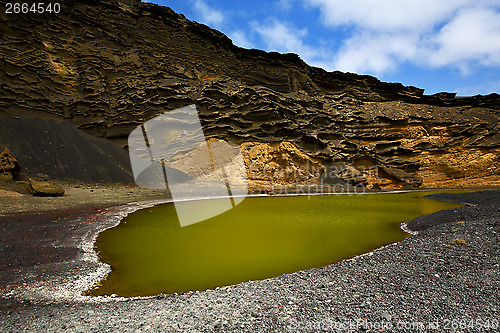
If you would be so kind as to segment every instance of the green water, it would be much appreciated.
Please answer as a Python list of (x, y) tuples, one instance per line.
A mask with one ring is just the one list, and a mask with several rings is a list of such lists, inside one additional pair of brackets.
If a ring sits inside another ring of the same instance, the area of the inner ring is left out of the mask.
[[(261, 197), (247, 198), (235, 208), (220, 215), (196, 224), (180, 227), (173, 204), (166, 204), (132, 213), (117, 227), (107, 230), (100, 234), (96, 242), (96, 248), (102, 261), (112, 265), (112, 271), (99, 287), (89, 291), (90, 295), (144, 296), (157, 294), (212, 289), (218, 286), (229, 285), (251, 280), (263, 279), (314, 267), (321, 267), (403, 239), (409, 235), (400, 230), (400, 223), (424, 214), (429, 214), (439, 210), (457, 207), (459, 205), (432, 200), (416, 198), (429, 193), (405, 193), (401, 194), (299, 196), (293, 197)], [(207, 205), (218, 204), (213, 200), (205, 200)], [(189, 201), (181, 204), (192, 205)]]

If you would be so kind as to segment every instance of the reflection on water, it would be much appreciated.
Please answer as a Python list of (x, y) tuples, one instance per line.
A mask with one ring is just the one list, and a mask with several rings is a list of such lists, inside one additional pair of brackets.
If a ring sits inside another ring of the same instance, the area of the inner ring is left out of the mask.
[[(99, 235), (96, 246), (102, 260), (112, 266), (112, 271), (99, 288), (92, 291), (92, 295), (142, 296), (196, 290), (204, 290), (251, 280), (263, 279), (314, 267), (321, 267), (403, 239), (408, 236), (400, 228), (400, 224), (421, 215), (459, 206), (455, 204), (416, 198), (425, 194), (419, 193), (400, 194), (307, 196), (293, 197), (265, 197), (247, 198), (233, 209), (203, 222), (181, 228), (173, 205), (167, 204), (136, 212), (127, 217), (118, 227), (108, 230)], [(215, 203), (211, 200), (206, 200), (207, 209)], [(184, 202), (186, 210), (194, 203)]]

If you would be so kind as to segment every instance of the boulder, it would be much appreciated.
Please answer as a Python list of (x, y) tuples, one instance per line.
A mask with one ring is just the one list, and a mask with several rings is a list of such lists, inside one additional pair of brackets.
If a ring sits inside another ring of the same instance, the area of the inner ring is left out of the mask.
[(28, 188), (30, 192), (34, 196), (61, 196), (65, 193), (64, 189), (60, 186), (46, 181), (42, 181), (30, 179), (29, 181)]
[(12, 177), (12, 179), (16, 180), (20, 180), (20, 175), (19, 177), (20, 170), (20, 166), (19, 162), (15, 159), (13, 155), (8, 148), (5, 148), (1, 154), (0, 155), (0, 172), (4, 173), (5, 174), (10, 173)]
[(388, 167), (383, 166), (379, 168), (384, 172), (390, 177), (398, 181), (402, 182), (407, 186), (415, 188), (415, 187), (419, 187), (423, 184), (423, 180), (422, 177), (410, 174), (398, 168)]

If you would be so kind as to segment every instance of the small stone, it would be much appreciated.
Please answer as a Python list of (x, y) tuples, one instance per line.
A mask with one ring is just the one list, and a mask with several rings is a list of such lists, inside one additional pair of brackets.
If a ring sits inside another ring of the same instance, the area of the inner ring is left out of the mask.
[(42, 173), (38, 173), (34, 176), (38, 179), (37, 180), (47, 181), (49, 178), (49, 176), (45, 174)]

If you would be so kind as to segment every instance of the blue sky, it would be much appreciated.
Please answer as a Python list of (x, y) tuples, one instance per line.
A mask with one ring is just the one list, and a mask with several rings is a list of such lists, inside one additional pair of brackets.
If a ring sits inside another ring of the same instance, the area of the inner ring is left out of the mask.
[(330, 71), (337, 70), (373, 75), (383, 81), (396, 82), (424, 88), (427, 95), (442, 91), (455, 92), (462, 96), (500, 92), (500, 0), (265, 0), (242, 1), (216, 0), (154, 0), (148, 1), (170, 7), (176, 12), (184, 14), (188, 19), (205, 24), (224, 33), (238, 46), (272, 51), (297, 53), (307, 63)]

